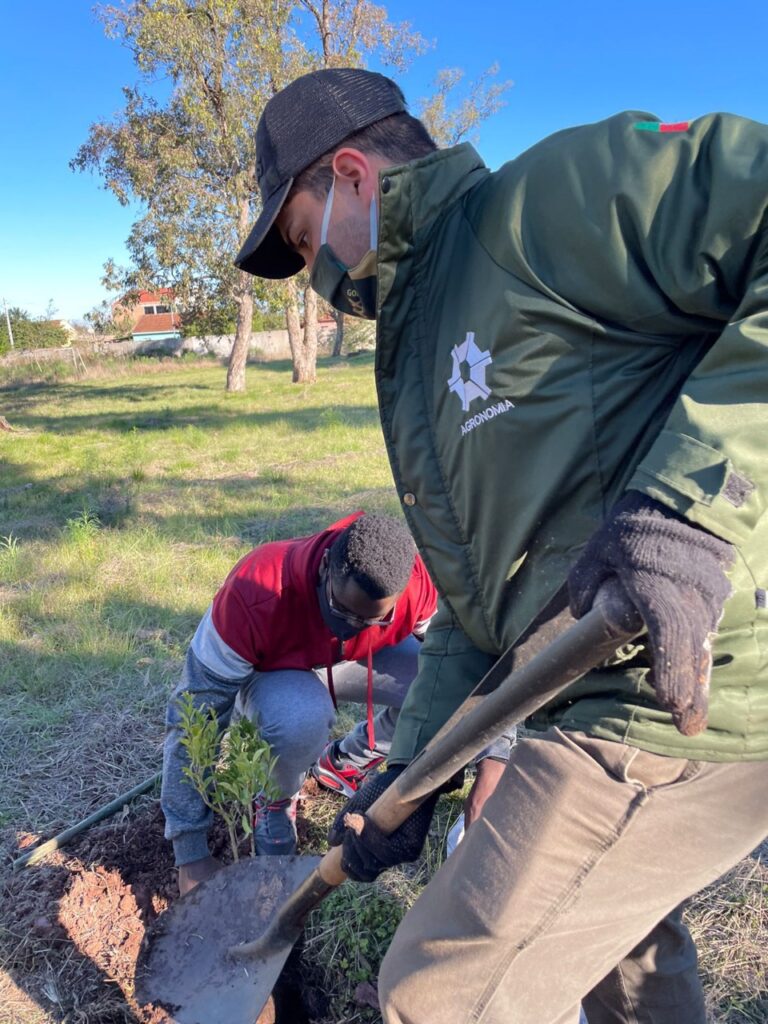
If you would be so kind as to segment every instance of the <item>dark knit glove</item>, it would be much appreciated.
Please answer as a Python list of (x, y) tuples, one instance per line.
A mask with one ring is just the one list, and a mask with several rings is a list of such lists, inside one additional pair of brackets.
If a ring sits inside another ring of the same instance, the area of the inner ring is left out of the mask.
[(650, 679), (661, 707), (671, 712), (675, 725), (684, 735), (694, 735), (706, 728), (709, 684), (712, 662), (710, 638), (717, 630), (731, 586), (724, 572), (734, 564), (734, 549), (730, 544), (687, 521), (670, 509), (639, 492), (629, 491), (615, 506), (601, 528), (592, 537), (569, 576), (571, 610), (578, 619), (589, 610), (601, 585), (610, 578), (616, 578), (646, 623), (652, 660)]
[[(371, 774), (337, 816), (329, 833), (329, 843), (333, 846), (343, 844), (342, 868), (349, 877), (357, 881), (372, 882), (386, 869), (401, 863), (415, 861), (421, 853), (440, 792), (432, 793), (391, 835), (385, 835), (378, 826), (365, 815), (366, 811), (387, 788), (394, 783), (406, 766), (395, 764), (384, 771)], [(362, 831), (358, 832), (344, 822), (347, 815), (364, 815)], [(441, 792), (447, 791), (443, 786)]]

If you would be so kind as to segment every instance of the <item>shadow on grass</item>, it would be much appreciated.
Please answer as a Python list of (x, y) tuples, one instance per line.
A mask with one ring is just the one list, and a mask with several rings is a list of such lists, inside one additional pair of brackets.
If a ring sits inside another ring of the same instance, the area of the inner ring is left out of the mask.
[(165, 431), (191, 426), (206, 431), (213, 431), (231, 427), (269, 428), (277, 423), (288, 426), (293, 432), (311, 432), (327, 428), (331, 417), (338, 423), (354, 426), (377, 426), (379, 422), (378, 412), (374, 407), (344, 405), (341, 409), (333, 410), (321, 405), (265, 412), (222, 409), (218, 404), (192, 406), (179, 410), (168, 408), (159, 410), (129, 411), (116, 414), (110, 413), (42, 415), (20, 412), (14, 416), (14, 425), (21, 429), (62, 435), (89, 432), (127, 434), (133, 431)]
[(60, 382), (54, 383), (36, 382), (14, 385), (0, 385), (0, 401), (3, 395), (10, 395), (16, 400), (26, 397), (41, 395), (51, 400), (104, 400), (112, 398), (120, 400), (136, 401), (153, 398), (169, 392), (200, 391), (217, 391), (216, 387), (208, 384), (158, 380), (151, 383), (139, 382), (129, 376), (124, 384), (104, 387), (96, 380), (89, 385), (78, 382)]
[(34, 468), (31, 463), (15, 462), (0, 456), (0, 510), (13, 494), (17, 494), (26, 489), (31, 489), (35, 484), (33, 478)]
[[(120, 384), (102, 385), (101, 378), (93, 377), (88, 384), (81, 380), (27, 381), (15, 379), (3, 381), (0, 370), (0, 403), (5, 396), (13, 403), (40, 396), (50, 400), (95, 400), (110, 399), (135, 401), (161, 398), (190, 391), (206, 391), (226, 398), (226, 365), (210, 360), (166, 363), (161, 370), (150, 361), (144, 362), (138, 361), (130, 367), (120, 368), (125, 373)], [(247, 365), (246, 396), (250, 388), (265, 383), (284, 385), (291, 383), (292, 365), (291, 360), (269, 360), (249, 359)], [(353, 365), (357, 367), (373, 366), (373, 352), (362, 353), (339, 358), (323, 357), (317, 360), (317, 370), (339, 371)], [(186, 382), (185, 376), (213, 370), (219, 371), (204, 383)], [(295, 384), (297, 391), (312, 385)], [(173, 375), (169, 380), (165, 373)], [(135, 367), (135, 374), (129, 371)]]

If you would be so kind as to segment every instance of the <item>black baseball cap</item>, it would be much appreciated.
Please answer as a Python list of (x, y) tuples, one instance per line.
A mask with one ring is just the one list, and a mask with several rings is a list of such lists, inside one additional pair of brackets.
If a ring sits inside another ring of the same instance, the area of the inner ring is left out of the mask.
[(297, 175), (321, 156), (338, 146), (352, 134), (386, 117), (406, 110), (405, 99), (399, 87), (390, 79), (378, 73), (354, 68), (321, 69), (299, 77), (271, 98), (265, 106), (256, 130), (256, 176), (262, 199), (262, 211), (235, 260), (236, 266), (256, 276), (273, 279), (288, 278), (304, 267), (304, 259), (286, 245), (274, 224)]

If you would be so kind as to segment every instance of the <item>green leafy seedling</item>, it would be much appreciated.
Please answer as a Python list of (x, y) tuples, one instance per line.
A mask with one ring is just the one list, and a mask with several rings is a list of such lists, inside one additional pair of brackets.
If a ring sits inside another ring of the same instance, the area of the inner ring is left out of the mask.
[(183, 769), (186, 779), (195, 788), (212, 812), (221, 816), (226, 825), (234, 860), (238, 860), (238, 827), (250, 838), (251, 854), (255, 854), (252, 815), (253, 798), (262, 792), (269, 802), (279, 796), (273, 777), (276, 760), (267, 741), (263, 740), (251, 721), (244, 717), (238, 718), (223, 738), (216, 713), (210, 708), (204, 710), (196, 706), (192, 695), (187, 690), (179, 699), (181, 742), (187, 753), (189, 763)]

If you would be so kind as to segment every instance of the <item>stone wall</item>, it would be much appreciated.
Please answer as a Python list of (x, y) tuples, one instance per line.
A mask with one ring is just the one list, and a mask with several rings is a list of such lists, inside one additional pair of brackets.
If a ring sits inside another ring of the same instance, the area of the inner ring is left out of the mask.
[[(112, 355), (170, 355), (179, 356), (186, 352), (192, 352), (201, 355), (214, 355), (223, 359), (229, 359), (235, 335), (210, 335), (201, 337), (186, 337), (179, 340), (174, 340), (104, 342), (96, 345), (97, 351)], [(287, 329), (256, 332), (251, 335), (250, 353), (267, 360), (289, 359), (291, 355)], [(336, 332), (335, 324), (324, 324), (318, 325), (318, 348), (321, 353), (327, 353), (332, 348)]]

